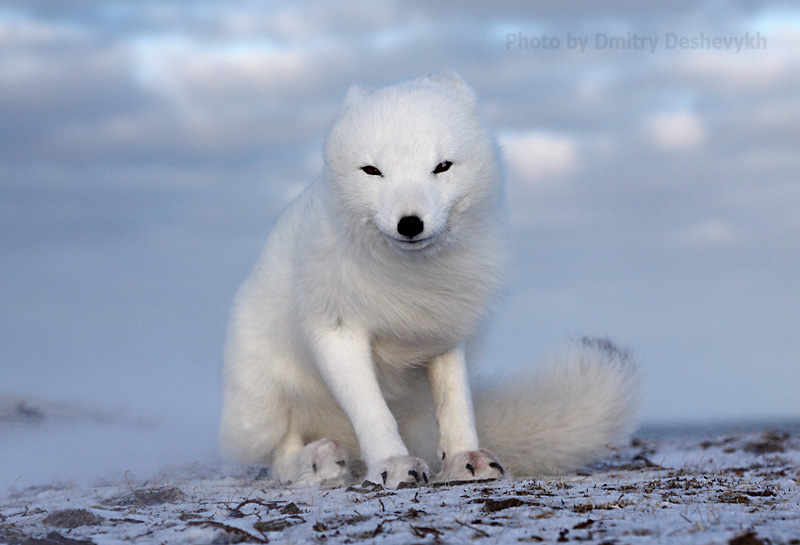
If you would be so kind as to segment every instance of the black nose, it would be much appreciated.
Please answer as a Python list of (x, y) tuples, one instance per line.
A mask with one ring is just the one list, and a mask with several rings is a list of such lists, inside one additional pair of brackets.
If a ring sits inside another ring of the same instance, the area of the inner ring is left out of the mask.
[(424, 228), (424, 224), (422, 220), (416, 216), (405, 216), (400, 219), (397, 226), (397, 230), (399, 234), (408, 238), (412, 238), (423, 232)]

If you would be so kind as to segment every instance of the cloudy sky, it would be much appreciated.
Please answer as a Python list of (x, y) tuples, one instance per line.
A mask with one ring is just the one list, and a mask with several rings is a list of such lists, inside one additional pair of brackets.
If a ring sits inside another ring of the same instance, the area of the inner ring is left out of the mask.
[(649, 420), (799, 418), (800, 410), (800, 9), (781, 2), (502, 2), (426, 2), (84, 1), (6, 0), (0, 3), (0, 388), (0, 394), (109, 408), (136, 417), (172, 418), (195, 436), (213, 438), (219, 402), (219, 372), (228, 310), (236, 288), (249, 271), (276, 215), (321, 169), (321, 144), (349, 84), (376, 86), (444, 69), (461, 72), (481, 96), (485, 118), (504, 150), (515, 265), (513, 278), (487, 332), (477, 373), (532, 364), (565, 339), (583, 335), (607, 335), (633, 349), (641, 363), (645, 390), (644, 417)]

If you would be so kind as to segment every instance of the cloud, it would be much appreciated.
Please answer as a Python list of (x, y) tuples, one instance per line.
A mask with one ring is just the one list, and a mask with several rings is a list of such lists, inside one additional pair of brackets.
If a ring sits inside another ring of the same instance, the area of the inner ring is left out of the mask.
[(577, 168), (577, 143), (575, 139), (569, 136), (534, 130), (514, 133), (508, 132), (502, 133), (499, 138), (504, 157), (508, 164), (522, 180), (529, 182), (538, 182), (555, 179), (572, 172)]
[(652, 143), (658, 148), (665, 151), (675, 151), (695, 149), (704, 145), (707, 139), (707, 132), (704, 124), (698, 116), (690, 112), (675, 112), (671, 113), (654, 114), (646, 122), (646, 131)]
[(314, 63), (308, 51), (300, 48), (284, 47), (269, 40), (233, 41), (210, 43), (195, 40), (185, 36), (176, 37), (167, 36), (162, 38), (149, 37), (138, 40), (132, 46), (136, 56), (135, 72), (140, 83), (153, 90), (164, 93), (181, 102), (195, 100), (222, 101), (229, 103), (258, 100), (272, 100), (304, 89), (315, 81)]
[[(757, 30), (737, 32), (735, 37), (747, 36), (751, 38), (751, 46), (760, 45), (757, 49), (744, 49), (738, 53), (735, 49), (726, 49), (687, 51), (675, 65), (675, 75), (680, 81), (693, 83), (701, 88), (725, 95), (754, 95), (778, 87), (797, 86), (800, 82), (800, 75), (796, 69), (800, 59), (800, 30), (795, 16), (791, 23), (771, 25), (762, 32)], [(760, 37), (761, 41), (754, 41), (754, 36)]]
[(724, 245), (733, 242), (734, 236), (734, 231), (732, 227), (728, 222), (718, 219), (711, 219), (684, 228), (678, 233), (677, 240), (680, 244), (692, 247), (703, 247)]
[(57, 44), (69, 40), (82, 39), (86, 38), (86, 34), (77, 26), (66, 23), (60, 23), (34, 19), (23, 11), (11, 10), (1, 10), (0, 15), (0, 42), (7, 48), (13, 48), (32, 47), (49, 44)]

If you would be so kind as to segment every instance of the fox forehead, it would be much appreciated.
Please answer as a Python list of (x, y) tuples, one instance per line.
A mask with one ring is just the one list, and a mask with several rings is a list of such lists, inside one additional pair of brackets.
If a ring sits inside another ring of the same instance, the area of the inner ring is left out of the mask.
[[(454, 129), (436, 119), (436, 116), (426, 115), (420, 112), (407, 115), (392, 112), (380, 116), (366, 115), (367, 119), (375, 120), (374, 124), (366, 126), (356, 121), (362, 128), (350, 143), (354, 152), (365, 159), (397, 161), (409, 161), (413, 164), (421, 163), (432, 168), (436, 163), (449, 158), (457, 149), (457, 135)], [(432, 160), (434, 165), (428, 165)]]
[(348, 106), (336, 122), (331, 133), (331, 144), (338, 148), (345, 148), (358, 157), (365, 159), (383, 157), (390, 157), (394, 160), (403, 157), (413, 157), (426, 164), (431, 161), (439, 162), (448, 159), (462, 147), (466, 129), (474, 124), (469, 121), (470, 115), (459, 101), (449, 100), (445, 94), (426, 89), (400, 91), (388, 88), (385, 92), (375, 92)]

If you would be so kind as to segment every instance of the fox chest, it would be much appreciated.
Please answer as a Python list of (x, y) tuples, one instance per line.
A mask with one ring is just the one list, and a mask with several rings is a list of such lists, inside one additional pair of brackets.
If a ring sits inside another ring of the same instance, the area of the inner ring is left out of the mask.
[(374, 360), (393, 368), (420, 365), (454, 348), (474, 335), (498, 285), (498, 273), (492, 265), (471, 255), (459, 260), (445, 259), (414, 264), (385, 260), (335, 259), (331, 254), (328, 268), (316, 271), (313, 282), (298, 285), (299, 295), (304, 301), (304, 313), (319, 314), (323, 323), (341, 324), (359, 328), (369, 335)]
[(360, 309), (362, 315), (358, 319), (370, 332), (373, 356), (376, 362), (394, 368), (425, 364), (433, 358), (450, 350), (473, 335), (486, 305), (486, 297), (480, 297), (476, 290), (465, 290), (457, 293), (443, 287), (439, 290), (424, 289), (398, 293), (384, 293), (372, 296), (370, 301)]

